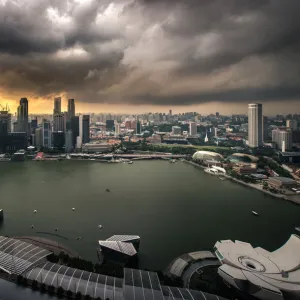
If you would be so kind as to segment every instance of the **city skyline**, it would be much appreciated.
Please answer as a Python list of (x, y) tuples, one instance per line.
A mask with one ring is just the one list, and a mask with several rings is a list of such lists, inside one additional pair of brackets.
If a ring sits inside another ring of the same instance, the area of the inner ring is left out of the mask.
[(179, 1), (119, 0), (115, 1), (75, 0), (65, 2), (19, 0), (18, 4), (7, 1), (0, 2), (0, 17), (6, 21), (2, 23), (3, 38), (0, 42), (0, 103), (8, 103), (12, 111), (16, 111), (19, 99), (25, 97), (29, 100), (32, 113), (52, 112), (52, 98), (76, 99), (78, 111), (87, 112), (124, 112), (167, 111), (171, 107), (175, 114), (180, 111), (195, 111), (205, 114), (216, 111), (223, 114), (236, 113), (246, 113), (246, 103), (263, 103), (268, 115), (297, 111), (300, 91), (298, 73), (299, 66), (298, 51), (299, 19), (297, 14), (300, 3), (296, 1), (283, 2), (263, 1), (256, 2), (250, 1), (224, 3), (220, 1)]
[[(168, 114), (170, 110), (175, 114), (180, 114), (193, 111), (202, 115), (208, 115), (218, 113), (221, 115), (228, 116), (237, 114), (244, 115), (248, 115), (248, 103), (240, 103), (235, 105), (236, 110), (233, 110), (226, 105), (223, 106), (215, 102), (206, 105), (204, 110), (202, 106), (187, 106), (175, 107), (147, 106), (137, 110), (128, 106), (128, 110), (117, 111), (114, 105), (109, 105), (104, 108), (106, 109), (101, 109), (102, 105), (99, 105), (99, 110), (94, 110), (88, 105), (82, 106), (78, 100), (73, 98), (71, 99), (61, 97), (61, 113), (68, 112), (68, 104), (69, 100), (75, 100), (76, 104), (76, 114), (115, 114), (135, 115), (151, 113), (163, 113)], [(292, 114), (300, 114), (300, 110), (293, 110), (288, 106), (284, 105), (275, 107), (272, 103), (263, 104), (264, 108), (263, 116), (287, 115)], [(53, 107), (55, 99), (60, 97), (54, 97), (47, 102), (49, 109), (43, 109), (36, 111), (34, 100), (31, 101), (27, 96), (29, 109), (29, 115), (53, 115)], [(17, 99), (12, 107), (8, 102), (0, 102), (0, 103), (4, 108), (7, 104), (11, 114), (17, 114), (20, 99)], [(258, 104), (261, 102), (253, 102)]]

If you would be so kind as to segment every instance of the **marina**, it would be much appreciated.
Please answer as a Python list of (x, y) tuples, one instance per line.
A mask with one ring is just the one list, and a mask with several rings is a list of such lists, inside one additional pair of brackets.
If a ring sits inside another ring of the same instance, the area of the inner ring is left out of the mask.
[[(96, 250), (98, 241), (117, 234), (136, 234), (142, 238), (139, 253), (139, 267), (158, 270), (163, 269), (175, 258), (184, 253), (202, 250), (211, 250), (215, 241), (225, 239), (240, 240), (269, 249), (275, 249), (281, 246), (295, 230), (295, 226), (299, 226), (300, 207), (235, 183), (230, 180), (221, 181), (218, 176), (208, 176), (202, 169), (180, 161), (173, 163), (164, 160), (136, 161), (129, 167), (126, 163), (108, 164), (86, 161), (70, 161), (66, 160), (61, 162), (51, 161), (44, 163), (29, 162), (1, 164), (2, 171), (0, 177), (1, 208), (5, 214), (0, 226), (0, 236), (30, 236), (35, 235), (42, 238), (48, 238), (76, 251), (81, 257), (97, 262)], [(255, 209), (262, 217), (255, 218), (251, 211)], [(68, 239), (61, 239), (55, 233)], [(276, 231), (276, 235), (269, 234)]]

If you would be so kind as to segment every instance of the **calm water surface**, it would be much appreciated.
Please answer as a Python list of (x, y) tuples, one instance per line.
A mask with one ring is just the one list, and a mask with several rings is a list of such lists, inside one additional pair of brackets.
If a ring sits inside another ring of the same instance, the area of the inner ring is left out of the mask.
[[(229, 181), (222, 181), (218, 178), (207, 174), (201, 169), (182, 162), (173, 164), (163, 161), (140, 161), (133, 164), (104, 164), (88, 161), (74, 161), (52, 162), (0, 163), (0, 208), (4, 209), (5, 219), (0, 228), (0, 235), (37, 235), (49, 238), (49, 236), (35, 233), (41, 231), (55, 233), (54, 229), (58, 226), (60, 235), (66, 236), (69, 240), (64, 240), (57, 237), (50, 237), (72, 248), (85, 258), (96, 261), (97, 241), (115, 234), (132, 234), (141, 236), (140, 261), (140, 268), (159, 269), (166, 267), (170, 261), (179, 255), (191, 251), (212, 249), (216, 241), (222, 239), (237, 239), (272, 250), (282, 245), (294, 231), (294, 225), (300, 226), (300, 206), (273, 197)], [(251, 214), (252, 209), (259, 212), (261, 216), (257, 218)], [(84, 237), (79, 242), (75, 239), (79, 236)], [(104, 226), (102, 230), (98, 228), (99, 223)], [(110, 189), (111, 193), (105, 192), (106, 187)], [(34, 209), (38, 210), (38, 214), (33, 214)], [(77, 208), (75, 212), (71, 211), (73, 207)], [(33, 223), (35, 228), (31, 229)]]

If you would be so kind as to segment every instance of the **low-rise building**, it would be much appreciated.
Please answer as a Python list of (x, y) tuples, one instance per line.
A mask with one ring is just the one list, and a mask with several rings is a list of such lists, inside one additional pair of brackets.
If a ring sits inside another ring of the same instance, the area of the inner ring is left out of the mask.
[(300, 163), (300, 152), (278, 152), (278, 156), (281, 162), (286, 163)]
[(284, 177), (269, 177), (268, 181), (269, 185), (273, 186), (275, 188), (292, 188), (296, 186), (297, 186), (297, 182), (294, 180), (290, 178)]
[(112, 149), (112, 144), (106, 143), (87, 143), (83, 145), (82, 146), (82, 151), (88, 153), (105, 152), (110, 152)]
[(237, 173), (241, 175), (252, 174), (256, 174), (257, 172), (256, 164), (251, 164), (249, 165), (242, 165), (233, 167), (233, 170), (237, 172)]

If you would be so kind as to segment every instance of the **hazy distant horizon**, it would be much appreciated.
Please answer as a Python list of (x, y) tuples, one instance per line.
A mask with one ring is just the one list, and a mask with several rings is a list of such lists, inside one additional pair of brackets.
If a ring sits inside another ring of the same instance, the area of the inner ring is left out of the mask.
[[(143, 105), (137, 106), (125, 105), (97, 104), (90, 105), (87, 103), (83, 104), (75, 99), (76, 113), (95, 113), (97, 114), (102, 113), (125, 114), (142, 114), (151, 112), (154, 113), (164, 113), (168, 114), (171, 109), (173, 114), (189, 112), (196, 112), (202, 115), (214, 114), (218, 112), (222, 115), (242, 114), (247, 115), (248, 103), (236, 103), (232, 104), (228, 103), (213, 102), (197, 105), (175, 106), (167, 106)], [(299, 105), (291, 106), (285, 103), (278, 103), (275, 107), (273, 102), (265, 103), (257, 101), (257, 103), (263, 103), (263, 114), (266, 116), (274, 116), (278, 114), (286, 115), (289, 114), (300, 114)], [(29, 114), (53, 114), (53, 101), (47, 101), (41, 106), (28, 98), (29, 106)], [(15, 100), (13, 104), (9, 104), (10, 112), (14, 114), (17, 110), (17, 106), (19, 105), (19, 100)], [(67, 99), (62, 98), (62, 111), (67, 111)], [(7, 102), (1, 102), (1, 98), (0, 102), (4, 107)]]

